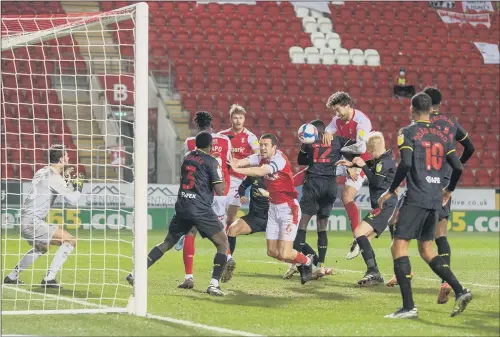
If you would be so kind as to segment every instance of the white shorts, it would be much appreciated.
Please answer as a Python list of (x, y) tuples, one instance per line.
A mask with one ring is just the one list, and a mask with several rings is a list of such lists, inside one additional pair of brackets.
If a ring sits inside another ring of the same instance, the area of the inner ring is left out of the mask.
[(301, 217), (301, 211), (297, 200), (294, 200), (287, 203), (275, 204), (270, 203), (268, 214), (268, 221), (266, 231), (266, 239), (271, 240), (294, 241), (298, 230), (298, 224)]
[(228, 197), (226, 196), (214, 196), (214, 199), (212, 204), (212, 208), (215, 213), (219, 219), (220, 221), (224, 223), (223, 220), (226, 214), (226, 210)]
[(42, 220), (37, 218), (23, 218), (21, 222), (21, 233), (23, 237), (31, 246), (35, 246), (38, 244), (44, 244), (49, 245), (52, 240), (52, 238), (58, 227), (57, 225), (53, 225), (49, 224)]
[(242, 179), (232, 176), (230, 176), (230, 186), (228, 194), (228, 200), (227, 204), (236, 206), (240, 207), (241, 205), (240, 199), (238, 191), (239, 187), (244, 179)]
[(348, 175), (347, 171), (347, 167), (340, 165), (338, 165), (336, 169), (336, 175), (339, 176), (346, 176), (347, 178), (345, 184), (346, 186), (350, 186), (354, 187), (357, 191), (359, 191), (363, 184), (366, 179), (367, 179), (365, 174), (361, 175), (362, 170), (361, 170), (357, 180), (355, 181), (351, 179)]

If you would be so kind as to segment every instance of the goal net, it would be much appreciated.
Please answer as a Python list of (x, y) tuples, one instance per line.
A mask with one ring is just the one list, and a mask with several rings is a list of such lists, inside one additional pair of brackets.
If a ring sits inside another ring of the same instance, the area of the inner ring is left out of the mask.
[[(129, 311), (142, 316), (146, 314), (147, 283), (146, 270), (148, 216), (147, 212), (148, 96), (148, 7), (146, 3), (139, 3), (109, 12), (55, 15), (19, 16), (3, 15), (1, 19), (1, 192), (1, 261), (2, 271), (1, 314), (121, 312)], [(84, 186), (79, 200), (74, 205), (60, 196), (56, 198), (46, 218), (42, 220), (51, 225), (62, 227), (78, 240), (76, 246), (55, 276), (62, 289), (41, 287), (41, 283), (49, 270), (59, 247), (53, 245), (17, 276), (24, 284), (12, 283), (10, 277), (18, 262), (31, 248), (22, 235), (19, 215), (24, 206), (34, 173), (49, 164), (48, 147), (63, 143), (69, 156), (69, 165), (77, 172), (85, 175)], [(135, 287), (131, 287), (125, 279), (129, 273), (135, 274)]]

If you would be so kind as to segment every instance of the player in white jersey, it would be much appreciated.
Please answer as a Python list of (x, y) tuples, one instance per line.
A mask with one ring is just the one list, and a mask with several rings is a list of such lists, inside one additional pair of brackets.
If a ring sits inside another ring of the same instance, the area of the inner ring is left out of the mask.
[(50, 165), (44, 167), (36, 172), (32, 180), (28, 194), (24, 200), (20, 214), (21, 234), (32, 247), (22, 258), (14, 269), (4, 280), (4, 284), (24, 284), (19, 278), (20, 272), (28, 268), (39, 257), (48, 251), (50, 245), (60, 246), (54, 257), (47, 274), (41, 283), (42, 287), (53, 288), (60, 288), (56, 280), (56, 275), (76, 245), (76, 239), (62, 228), (57, 225), (46, 224), (45, 219), (56, 198), (61, 195), (74, 205), (78, 202), (83, 185), (82, 177), (71, 177), (72, 168), (64, 171), (69, 159), (67, 152), (62, 145), (53, 145), (49, 150)]

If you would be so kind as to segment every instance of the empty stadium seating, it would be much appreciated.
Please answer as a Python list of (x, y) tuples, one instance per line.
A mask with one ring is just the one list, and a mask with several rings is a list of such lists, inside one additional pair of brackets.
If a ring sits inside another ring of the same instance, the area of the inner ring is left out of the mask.
[[(52, 75), (56, 73), (55, 67), (64, 71), (82, 72), (82, 65), (77, 61), (66, 67), (48, 59), (54, 60), (61, 56), (69, 55), (68, 59), (74, 58), (74, 53), (78, 54), (78, 47), (68, 47), (75, 44), (69, 36), (46, 42), (44, 49), (39, 45), (16, 48), (14, 52), (10, 51), (2, 52), (2, 135), (1, 147), (2, 167), (2, 178), (9, 178), (32, 179), (34, 171), (46, 165), (48, 161), (46, 148), (53, 144), (66, 144), (71, 164), (77, 164), (77, 152), (71, 136), (72, 132), (64, 121), (61, 106), (57, 95), (53, 88)], [(20, 6), (11, 2), (2, 2), (2, 15), (64, 14), (64, 12), (59, 2), (27, 2)], [(83, 167), (78, 170), (85, 173)]]
[[(200, 4), (181, 2), (150, 3), (151, 10), (150, 45), (151, 53), (150, 66), (157, 70), (165, 70), (170, 63), (176, 88), (180, 93), (184, 108), (193, 114), (198, 109), (209, 109), (216, 117), (215, 126), (222, 128), (227, 127), (227, 110), (232, 103), (243, 104), (250, 114), (247, 118), (247, 126), (251, 129), (277, 132), (282, 140), (282, 149), (294, 158), (299, 145), (289, 130), (295, 131), (302, 123), (318, 117), (328, 122), (332, 114), (326, 110), (324, 102), (333, 91), (343, 90), (349, 92), (355, 101), (355, 107), (371, 115), (374, 129), (383, 130), (393, 149), (396, 129), (409, 122), (408, 100), (393, 97), (393, 84), (401, 67), (405, 67), (408, 81), (419, 90), (428, 85), (438, 85), (444, 95), (443, 110), (459, 117), (466, 128), (473, 133), (477, 151), (470, 165), (473, 173), (485, 165), (482, 161), (488, 156), (489, 170), (478, 171), (477, 177), (465, 177), (464, 186), (485, 184), (486, 179), (498, 185), (498, 144), (498, 129), (499, 65), (484, 65), (481, 55), (474, 45), (474, 41), (499, 43), (499, 13), (491, 13), (491, 28), (450, 25), (444, 24), (427, 2), (347, 2), (341, 6), (330, 5), (331, 15), (327, 21), (320, 14), (304, 9), (295, 10), (289, 2), (267, 2), (256, 5)], [(120, 4), (102, 3), (103, 9), (109, 9)], [(127, 39), (124, 33), (120, 38)]]

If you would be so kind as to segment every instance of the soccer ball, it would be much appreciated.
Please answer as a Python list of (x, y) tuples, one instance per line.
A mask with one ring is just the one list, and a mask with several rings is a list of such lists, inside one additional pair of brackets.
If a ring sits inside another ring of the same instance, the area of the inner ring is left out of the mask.
[(297, 133), (298, 135), (299, 140), (304, 144), (311, 144), (318, 140), (318, 131), (316, 127), (314, 125), (310, 124), (304, 124), (299, 128)]

